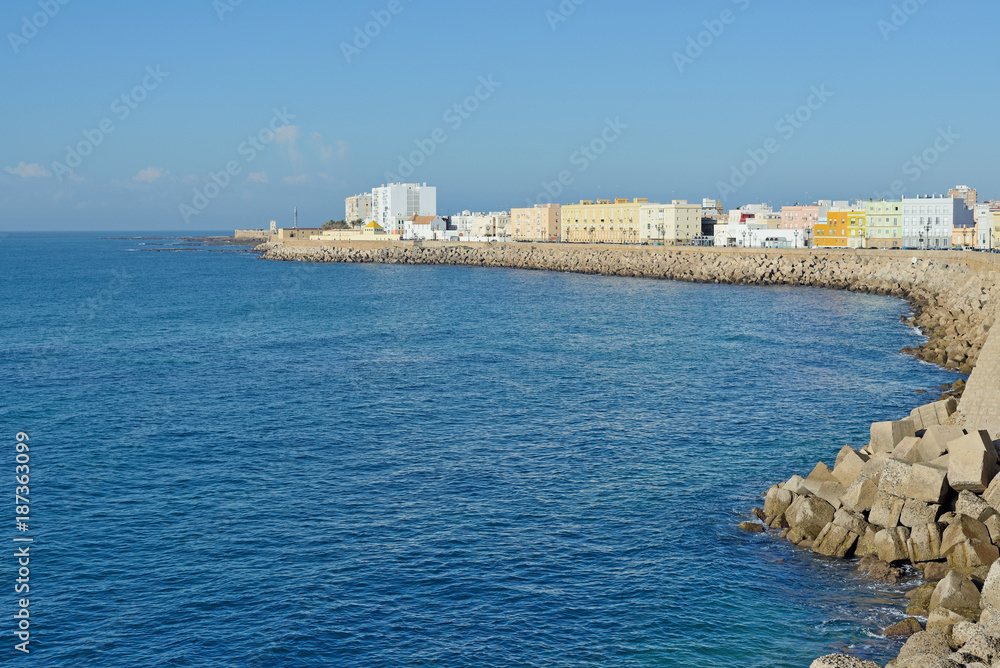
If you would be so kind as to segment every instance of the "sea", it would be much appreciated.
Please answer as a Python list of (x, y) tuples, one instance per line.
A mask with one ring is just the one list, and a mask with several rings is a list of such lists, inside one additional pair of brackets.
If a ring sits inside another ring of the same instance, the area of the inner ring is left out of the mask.
[[(0, 664), (14, 666), (647, 667), (805, 667), (819, 655), (841, 651), (884, 662), (900, 648), (880, 630), (904, 617), (905, 587), (872, 583), (855, 573), (856, 564), (819, 557), (768, 534), (739, 530), (769, 486), (833, 460), (842, 445), (864, 446), (871, 421), (900, 418), (960, 376), (899, 353), (922, 339), (901, 321), (910, 307), (899, 299), (821, 289), (714, 285), (578, 274), (458, 267), (267, 262), (247, 250), (194, 244), (173, 233), (10, 233), (0, 238), (0, 471), (7, 505), (0, 574)], [(22, 492), (30, 519), (16, 526)], [(21, 566), (14, 554), (28, 546), (31, 565)], [(28, 654), (16, 648), (27, 620)]]

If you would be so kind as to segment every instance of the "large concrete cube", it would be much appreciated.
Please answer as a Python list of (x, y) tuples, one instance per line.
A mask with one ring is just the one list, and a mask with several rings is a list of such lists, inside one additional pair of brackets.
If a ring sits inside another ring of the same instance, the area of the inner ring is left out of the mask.
[(984, 492), (996, 474), (997, 456), (991, 440), (985, 431), (975, 431), (948, 443), (949, 457), (949, 466), (948, 477), (950, 486), (957, 491), (966, 490), (978, 493)]
[(913, 420), (906, 418), (902, 420), (872, 423), (870, 430), (872, 452), (877, 453), (882, 452), (890, 454), (903, 438), (915, 436), (915, 428)]

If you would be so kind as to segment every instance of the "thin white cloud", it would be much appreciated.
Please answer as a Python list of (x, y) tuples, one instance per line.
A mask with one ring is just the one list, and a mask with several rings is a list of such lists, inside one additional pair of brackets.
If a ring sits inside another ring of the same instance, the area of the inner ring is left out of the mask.
[(22, 161), (17, 167), (5, 166), (5, 171), (11, 174), (25, 178), (48, 178), (52, 177), (52, 173), (45, 167), (38, 163), (33, 163), (29, 164)]
[(149, 167), (149, 168), (142, 170), (132, 178), (137, 182), (152, 183), (160, 179), (165, 178), (171, 175), (170, 171), (163, 168), (155, 167)]
[(309, 146), (315, 150), (322, 162), (328, 162), (334, 158), (342, 159), (346, 157), (349, 150), (348, 144), (339, 139), (331, 145), (327, 145), (322, 135), (318, 132), (314, 132), (309, 135), (308, 141)]
[(283, 183), (290, 185), (305, 185), (309, 184), (311, 180), (308, 174), (301, 174), (301, 175), (285, 177), (282, 179)]
[(245, 181), (247, 183), (257, 183), (266, 184), (270, 182), (269, 176), (265, 170), (260, 172), (250, 173), (247, 177)]

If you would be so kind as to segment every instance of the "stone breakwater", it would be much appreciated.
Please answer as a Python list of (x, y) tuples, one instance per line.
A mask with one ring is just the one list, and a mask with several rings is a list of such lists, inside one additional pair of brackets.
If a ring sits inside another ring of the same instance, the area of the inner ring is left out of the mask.
[(965, 373), (972, 372), (993, 323), (1000, 294), (1000, 267), (974, 254), (922, 252), (915, 253), (867, 251), (759, 251), (733, 252), (728, 249), (692, 249), (674, 250), (531, 244), (436, 245), (414, 246), (372, 244), (368, 248), (323, 245), (305, 246), (267, 243), (257, 248), (264, 260), (427, 265), (455, 265), (538, 270), (651, 278), (722, 284), (813, 286), (892, 296), (909, 300), (915, 312), (908, 322), (929, 338), (919, 349), (903, 350), (921, 359)]

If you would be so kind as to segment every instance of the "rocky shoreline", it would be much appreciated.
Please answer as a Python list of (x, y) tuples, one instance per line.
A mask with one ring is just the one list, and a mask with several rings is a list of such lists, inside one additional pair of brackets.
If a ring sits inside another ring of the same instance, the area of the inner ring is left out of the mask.
[[(860, 569), (872, 578), (896, 582), (906, 569), (919, 573), (923, 583), (909, 593), (908, 618), (884, 631), (887, 635), (910, 636), (897, 658), (887, 668), (949, 668), (955, 666), (1000, 666), (1000, 459), (990, 433), (962, 423), (958, 402), (966, 383), (960, 380), (943, 394), (938, 402), (920, 407), (898, 420), (871, 424), (871, 441), (859, 450), (846, 445), (836, 453), (832, 468), (821, 461), (806, 477), (796, 475), (766, 491), (764, 507), (753, 509), (759, 521), (740, 524), (746, 531), (769, 532), (826, 558), (860, 559)], [(638, 277), (721, 284), (811, 286), (906, 298), (914, 312), (905, 320), (928, 337), (923, 347), (900, 351), (965, 374), (973, 373), (995, 320), (1000, 286), (998, 267), (988, 262), (932, 253), (898, 253), (790, 251), (722, 252), (712, 249), (657, 250), (508, 244), (465, 246), (302, 247), (268, 243), (257, 247), (262, 259), (288, 261), (478, 266)], [(878, 664), (839, 653), (817, 659), (811, 668), (878, 668)]]

